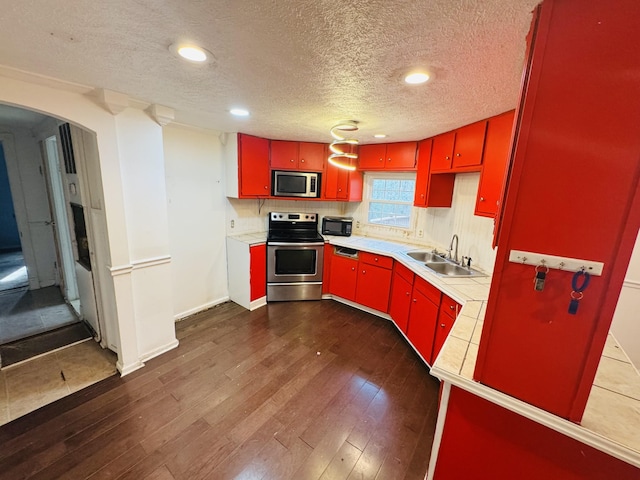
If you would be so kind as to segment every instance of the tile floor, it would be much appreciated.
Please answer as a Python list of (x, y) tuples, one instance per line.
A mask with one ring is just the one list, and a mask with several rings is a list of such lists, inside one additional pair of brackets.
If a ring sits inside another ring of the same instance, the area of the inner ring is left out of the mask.
[(0, 370), (0, 425), (8, 422), (117, 373), (115, 366), (117, 358), (113, 352), (102, 348), (93, 339), (88, 340)]

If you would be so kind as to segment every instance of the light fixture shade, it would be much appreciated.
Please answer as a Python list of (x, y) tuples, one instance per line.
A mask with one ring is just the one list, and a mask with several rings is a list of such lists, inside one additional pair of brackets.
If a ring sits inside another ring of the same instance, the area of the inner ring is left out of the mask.
[(358, 155), (355, 153), (347, 152), (341, 147), (345, 145), (357, 145), (359, 140), (346, 138), (341, 132), (350, 132), (358, 130), (357, 122), (353, 120), (349, 120), (347, 121), (343, 121), (333, 126), (330, 131), (331, 135), (334, 140), (330, 145), (329, 148), (332, 153), (329, 157), (328, 160), (331, 165), (347, 170), (352, 171), (356, 170), (355, 166), (350, 164), (350, 159), (357, 159)]

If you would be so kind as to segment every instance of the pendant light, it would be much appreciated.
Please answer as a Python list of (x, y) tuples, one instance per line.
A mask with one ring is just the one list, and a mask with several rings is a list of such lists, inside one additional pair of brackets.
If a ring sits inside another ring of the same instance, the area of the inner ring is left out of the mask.
[(358, 130), (357, 122), (353, 120), (340, 122), (331, 128), (330, 133), (334, 140), (329, 147), (330, 151), (332, 152), (328, 159), (329, 163), (332, 165), (346, 170), (355, 171), (357, 168), (348, 162), (352, 159), (357, 159), (358, 155), (355, 153), (345, 152), (343, 146), (358, 145), (358, 139), (348, 139), (341, 132), (352, 132)]

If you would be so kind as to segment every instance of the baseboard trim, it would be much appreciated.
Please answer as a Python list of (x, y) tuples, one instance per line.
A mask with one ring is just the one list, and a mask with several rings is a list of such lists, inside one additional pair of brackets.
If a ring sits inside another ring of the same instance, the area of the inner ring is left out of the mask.
[(176, 339), (163, 346), (157, 348), (140, 356), (140, 360), (143, 362), (147, 361), (175, 348), (179, 345), (179, 341)]
[(179, 313), (174, 315), (174, 321), (177, 322), (196, 314), (214, 307), (215, 306), (229, 301), (229, 296), (226, 296), (219, 298), (201, 305)]

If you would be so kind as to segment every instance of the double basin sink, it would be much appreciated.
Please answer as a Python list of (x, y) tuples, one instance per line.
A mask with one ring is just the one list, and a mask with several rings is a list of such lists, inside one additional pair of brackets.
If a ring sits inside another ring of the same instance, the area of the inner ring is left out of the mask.
[(438, 275), (450, 277), (484, 277), (486, 275), (469, 267), (465, 267), (458, 264), (433, 251), (411, 251), (406, 253), (406, 255), (424, 264), (429, 269)]

